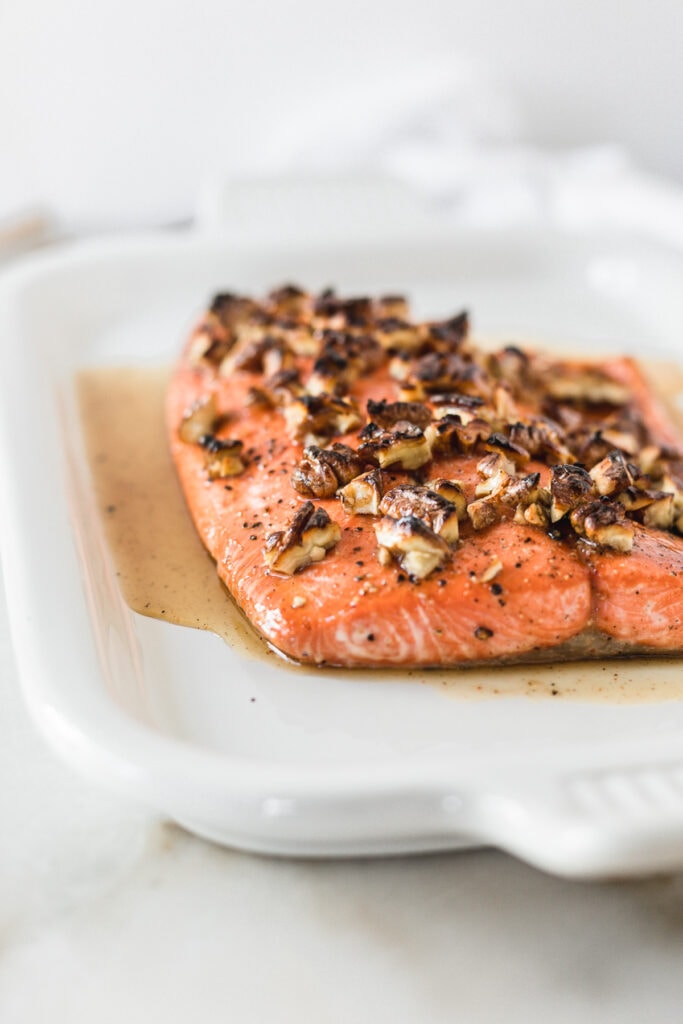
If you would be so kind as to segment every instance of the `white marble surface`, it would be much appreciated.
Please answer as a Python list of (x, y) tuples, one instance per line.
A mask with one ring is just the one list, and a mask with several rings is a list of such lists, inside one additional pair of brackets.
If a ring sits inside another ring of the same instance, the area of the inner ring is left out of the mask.
[(189, 1020), (246, 1024), (348, 1024), (352, 1022), (507, 1024), (551, 1020), (554, 1024), (680, 1022), (683, 991), (683, 874), (627, 883), (577, 884), (550, 878), (494, 851), (377, 861), (311, 862), (263, 859), (213, 847), (99, 790), (56, 760), (35, 732), (21, 703), (8, 633), (5, 604), (0, 605), (0, 815), (0, 1021), (4, 1024), (114, 1024), (180, 1024)]

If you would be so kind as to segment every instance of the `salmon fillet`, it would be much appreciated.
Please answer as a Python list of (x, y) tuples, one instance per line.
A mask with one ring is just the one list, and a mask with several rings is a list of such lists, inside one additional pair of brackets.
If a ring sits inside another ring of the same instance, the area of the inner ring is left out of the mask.
[(266, 642), (296, 662), (345, 666), (458, 666), (681, 650), (683, 644), (683, 459), (677, 433), (651, 393), (637, 364), (629, 359), (559, 361), (510, 347), (488, 353), (474, 346), (464, 313), (447, 321), (414, 324), (403, 298), (341, 300), (331, 291), (315, 297), (289, 285), (259, 302), (230, 295), (218, 295), (190, 337), (167, 392), (167, 424), (171, 451), (191, 515), (221, 579)]

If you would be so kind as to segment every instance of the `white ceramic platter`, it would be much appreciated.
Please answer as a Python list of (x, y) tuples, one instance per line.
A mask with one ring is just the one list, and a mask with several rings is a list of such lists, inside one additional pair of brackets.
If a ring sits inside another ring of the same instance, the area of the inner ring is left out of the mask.
[(213, 291), (224, 288), (260, 291), (288, 279), (316, 288), (334, 282), (341, 291), (407, 290), (421, 315), (439, 316), (469, 306), (481, 333), (674, 356), (683, 333), (683, 260), (665, 248), (626, 237), (570, 236), (546, 232), (466, 234), (408, 245), (253, 250), (199, 238), (160, 236), (76, 245), (18, 266), (0, 282), (2, 535), (4, 569), (17, 656), (28, 706), (51, 743), (81, 770), (146, 802), (202, 836), (268, 853), (314, 855), (399, 853), (480, 844), (495, 844), (549, 870), (579, 876), (649, 871), (683, 865), (683, 704), (674, 701), (635, 705), (504, 698), (462, 701), (455, 691), (406, 681), (294, 673), (273, 661), (252, 660), (213, 636), (137, 616), (121, 600), (88, 481), (72, 386), (76, 369), (95, 364), (145, 365), (174, 358), (193, 317)]

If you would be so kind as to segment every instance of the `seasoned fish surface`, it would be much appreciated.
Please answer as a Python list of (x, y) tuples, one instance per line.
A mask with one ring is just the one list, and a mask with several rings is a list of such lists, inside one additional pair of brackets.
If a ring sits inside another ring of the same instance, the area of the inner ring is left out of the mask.
[(193, 332), (171, 381), (166, 403), (170, 447), (192, 517), (224, 583), (264, 639), (296, 662), (345, 666), (455, 666), (681, 650), (683, 641), (683, 458), (678, 436), (632, 359), (555, 360), (510, 346), (491, 353), (474, 345), (465, 313), (440, 322), (414, 323), (404, 297), (342, 299), (330, 291), (315, 296), (289, 285), (260, 300), (226, 294), (217, 296)]

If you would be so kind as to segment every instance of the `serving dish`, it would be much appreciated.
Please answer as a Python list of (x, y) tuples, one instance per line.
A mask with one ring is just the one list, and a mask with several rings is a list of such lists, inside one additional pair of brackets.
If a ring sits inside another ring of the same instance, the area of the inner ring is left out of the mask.
[[(453, 848), (473, 844), (494, 844), (550, 871), (581, 877), (645, 872), (683, 865), (683, 702), (677, 698), (682, 666), (674, 660), (535, 668), (531, 682), (552, 695), (552, 682), (602, 671), (615, 700), (574, 700), (505, 694), (495, 670), (485, 671), (477, 700), (442, 675), (394, 677), (292, 670), (211, 635), (137, 615), (122, 600), (93, 492), (75, 394), (74, 375), (85, 367), (112, 365), (150, 366), (172, 361), (196, 313), (212, 292), (227, 286), (256, 292), (291, 278), (318, 289), (333, 281), (343, 292), (406, 290), (420, 315), (441, 316), (463, 305), (472, 309), (478, 333), (581, 350), (625, 351), (672, 361), (683, 329), (683, 303), (678, 288), (683, 260), (664, 246), (620, 234), (572, 235), (548, 230), (433, 235), (412, 245), (252, 246), (201, 237), (148, 236), (77, 244), (23, 263), (0, 281), (0, 327), (3, 339), (0, 383), (2, 552), (12, 629), (25, 696), (36, 721), (58, 752), (84, 771), (210, 839), (270, 854), (367, 855)], [(630, 678), (659, 699), (630, 704)]]

